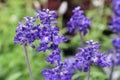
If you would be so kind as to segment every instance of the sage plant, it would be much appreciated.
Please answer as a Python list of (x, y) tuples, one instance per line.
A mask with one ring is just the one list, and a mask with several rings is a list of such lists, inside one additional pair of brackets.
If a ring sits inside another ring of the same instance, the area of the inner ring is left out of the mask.
[[(20, 44), (24, 46), (24, 50), (27, 64), (30, 75), (31, 80), (34, 80), (30, 66), (30, 61), (29, 63), (28, 55), (27, 51), (26, 46), (29, 45), (33, 48), (35, 48), (35, 46), (33, 43), (34, 41), (39, 40), (40, 42), (38, 47), (37, 48), (37, 52), (42, 52), (40, 51), (46, 52), (46, 50), (50, 50), (52, 53), (47, 56), (46, 61), (53, 65), (55, 67), (50, 69), (48, 68), (42, 71), (42, 73), (45, 77), (45, 80), (71, 80), (73, 75), (74, 75), (74, 70), (84, 69), (84, 72), (88, 72), (88, 80), (90, 80), (90, 68), (92, 64), (102, 67), (110, 66), (110, 62), (108, 60), (107, 62), (106, 56), (104, 52), (99, 52), (99, 51), (101, 47), (98, 43), (91, 40), (86, 42), (89, 45), (87, 46), (83, 45), (85, 44), (82, 38), (82, 35), (86, 35), (88, 31), (89, 26), (90, 28), (91, 21), (90, 19), (84, 16), (84, 12), (81, 9), (80, 11), (80, 7), (76, 7), (73, 11), (74, 14), (73, 15), (68, 23), (68, 28), (69, 32), (73, 32), (76, 29), (78, 29), (80, 33), (82, 45), (82, 48), (77, 49), (80, 51), (75, 55), (75, 56), (72, 62), (68, 62), (68, 60), (62, 60), (61, 56), (60, 55), (61, 50), (60, 50), (59, 46), (62, 42), (66, 42), (67, 40), (65, 36), (59, 35), (59, 27), (56, 26), (57, 22), (56, 17), (57, 19), (57, 13), (54, 11), (50, 11), (49, 9), (37, 10), (37, 15), (33, 17), (26, 17), (24, 18), (25, 22), (23, 25), (23, 23), (19, 23), (18, 27), (16, 29), (16, 35), (14, 38), (14, 43), (17, 44), (19, 43)], [(35, 25), (36, 19), (39, 19), (40, 21), (39, 23)], [(120, 47), (117, 43), (113, 46)], [(114, 42), (118, 42), (119, 40), (118, 38), (117, 41), (115, 40)]]

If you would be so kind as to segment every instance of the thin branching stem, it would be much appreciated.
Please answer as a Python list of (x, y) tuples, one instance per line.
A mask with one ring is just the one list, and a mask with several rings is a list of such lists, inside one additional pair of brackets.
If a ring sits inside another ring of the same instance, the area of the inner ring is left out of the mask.
[(32, 73), (31, 67), (30, 66), (30, 62), (28, 57), (28, 53), (25, 45), (22, 46), (24, 46), (24, 50), (26, 61), (29, 72), (31, 80), (34, 80)]

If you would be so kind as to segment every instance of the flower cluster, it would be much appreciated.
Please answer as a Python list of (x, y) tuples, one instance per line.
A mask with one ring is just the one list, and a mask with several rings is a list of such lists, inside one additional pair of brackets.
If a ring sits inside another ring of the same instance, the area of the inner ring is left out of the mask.
[(45, 69), (42, 73), (45, 77), (46, 80), (49, 80), (47, 79), (52, 80), (71, 80), (73, 75), (72, 69), (67, 62), (66, 62), (59, 64), (59, 65), (52, 69)]
[[(41, 41), (40, 45), (37, 50), (38, 52), (43, 51), (45, 51), (49, 49), (56, 50), (57, 49), (59, 44), (67, 40), (66, 39), (66, 38), (62, 36), (58, 35), (59, 31), (59, 28), (54, 26), (53, 25), (53, 24), (57, 24), (57, 20), (56, 19), (57, 15), (55, 11), (51, 11), (48, 9), (44, 9), (43, 11), (37, 10), (37, 15), (38, 13), (37, 18), (38, 16), (40, 20), (43, 27), (42, 26), (40, 34), (42, 37), (41, 36), (39, 40), (41, 40)], [(47, 45), (50, 44), (50, 46)], [(53, 43), (50, 43), (51, 42)]]
[[(30, 46), (35, 47), (32, 43), (36, 40), (40, 40), (41, 41), (40, 45), (37, 50), (38, 52), (41, 51), (47, 51), (45, 50), (50, 49), (57, 48), (58, 45), (63, 42), (66, 41), (66, 38), (62, 36), (58, 35), (59, 31), (59, 28), (54, 26), (53, 25), (53, 24), (57, 24), (57, 20), (56, 19), (57, 15), (55, 11), (49, 11), (49, 9), (44, 9), (43, 11), (37, 10), (37, 16), (33, 17), (25, 17), (24, 20), (25, 18), (25, 22), (24, 24), (20, 23), (19, 22), (19, 26), (16, 29), (17, 34), (14, 39), (14, 42), (17, 43), (24, 44), (22, 45), (30, 44)], [(36, 26), (34, 23), (38, 17), (39, 18), (40, 18), (41, 25), (37, 24)], [(51, 42), (52, 42), (50, 46), (47, 45)]]
[(36, 19), (36, 17), (26, 17), (24, 18), (25, 22), (24, 24), (23, 24), (19, 22), (19, 24), (17, 28), (16, 29), (17, 34), (16, 35), (14, 38), (14, 43), (17, 43), (15, 44), (19, 43), (23, 45), (27, 45), (28, 43), (32, 48), (36, 47), (32, 44), (37, 38), (38, 40), (38, 36), (37, 35), (40, 30), (39, 25), (38, 23), (38, 25), (34, 25), (34, 23)]
[(46, 61), (52, 64), (59, 65), (61, 61), (60, 52), (60, 50), (58, 48), (56, 51), (55, 49), (52, 53), (52, 54), (49, 55), (46, 59)]
[(57, 15), (55, 11), (51, 11), (48, 9), (43, 9), (42, 11), (38, 10), (37, 11), (38, 17), (40, 18), (41, 24), (45, 25), (49, 27), (49, 25), (53, 24), (57, 24), (57, 20), (56, 19)]
[(101, 53), (99, 52), (100, 48), (100, 44), (99, 46), (98, 42), (94, 42), (91, 40), (86, 42), (88, 43), (86, 44), (89, 44), (89, 46), (84, 48), (81, 48), (77, 49), (81, 52), (78, 52), (75, 56), (75, 62), (73, 64), (74, 68), (77, 69), (81, 69), (83, 66), (84, 72), (85, 72), (89, 71), (90, 67), (92, 64), (93, 63), (101, 67), (103, 67), (110, 66), (110, 62), (107, 61), (107, 58), (104, 53)]
[(86, 35), (88, 27), (89, 29), (91, 22), (91, 20), (90, 19), (84, 16), (84, 11), (80, 10), (80, 7), (76, 7), (73, 11), (74, 14), (73, 15), (67, 24), (68, 26), (68, 30), (70, 33), (74, 31), (76, 29), (77, 29), (82, 33), (85, 35)]

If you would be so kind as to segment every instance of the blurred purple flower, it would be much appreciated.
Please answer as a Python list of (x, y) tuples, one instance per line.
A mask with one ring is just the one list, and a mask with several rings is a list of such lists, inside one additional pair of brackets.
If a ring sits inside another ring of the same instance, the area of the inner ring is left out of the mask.
[(67, 22), (68, 27), (68, 31), (71, 33), (72, 32), (76, 29), (77, 29), (82, 33), (85, 35), (86, 35), (88, 27), (89, 29), (91, 22), (91, 20), (90, 19), (84, 16), (84, 11), (79, 9), (81, 8), (79, 6), (77, 7), (73, 10), (74, 15), (73, 13), (73, 15), (70, 19), (68, 23)]
[(120, 0), (113, 0), (113, 11), (116, 15), (120, 16)]
[(112, 21), (110, 25), (109, 26), (110, 29), (114, 31), (112, 32), (118, 33), (119, 35), (120, 31), (120, 17), (118, 16), (116, 16), (112, 18)]
[(56, 21), (57, 13), (55, 11), (51, 11), (48, 9), (43, 9), (43, 11), (37, 10), (38, 16), (39, 17), (42, 24), (45, 25), (57, 24), (57, 19)]
[(108, 54), (109, 52), (108, 59), (111, 60), (112, 64), (119, 65), (120, 65), (120, 50), (110, 50), (109, 49)]
[(115, 37), (112, 41), (112, 45), (117, 49), (120, 49), (120, 38), (118, 36), (116, 39)]

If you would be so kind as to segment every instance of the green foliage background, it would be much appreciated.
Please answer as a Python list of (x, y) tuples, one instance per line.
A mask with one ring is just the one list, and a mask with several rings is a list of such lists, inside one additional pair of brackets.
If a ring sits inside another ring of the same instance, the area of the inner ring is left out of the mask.
[[(0, 3), (0, 80), (30, 80), (30, 79), (26, 63), (23, 50), (23, 47), (19, 45), (15, 45), (14, 42), (15, 30), (19, 21), (23, 21), (23, 17), (26, 16), (32, 16), (36, 15), (35, 11), (37, 11), (33, 8), (32, 4), (34, 0), (6, 0), (6, 2), (4, 3)], [(116, 36), (113, 34), (109, 36), (104, 35), (103, 32), (104, 30), (108, 30), (108, 19), (100, 15), (99, 16), (97, 11), (93, 9), (93, 10), (86, 11), (86, 15), (92, 19), (93, 21), (91, 27), (88, 34), (84, 37), (84, 40), (91, 40), (91, 39), (99, 41), (102, 45), (102, 47), (101, 51), (103, 51), (107, 52), (108, 47), (109, 48), (113, 48), (111, 44), (111, 39)], [(44, 80), (43, 76), (42, 76), (41, 72), (43, 69), (52, 67), (52, 65), (51, 65), (45, 61), (45, 59), (50, 52), (48, 51), (45, 53), (42, 52), (38, 53), (34, 50), (29, 47), (27, 47), (31, 64), (32, 69), (35, 80)], [(63, 49), (72, 48), (77, 52), (77, 47), (80, 47), (80, 43), (79, 39), (80, 39), (79, 33), (76, 32), (77, 35), (73, 37), (69, 36), (66, 36), (67, 38), (71, 40), (69, 44), (68, 43), (64, 43), (60, 45), (60, 47), (63, 51)], [(105, 74), (104, 70), (93, 65), (91, 76), (92, 74), (92, 79), (90, 80), (107, 80), (107, 76)], [(78, 74), (74, 75), (73, 80), (80, 75), (81, 76), (81, 80), (86, 80), (87, 73), (85, 73), (81, 71), (77, 71), (75, 72)], [(112, 15), (110, 7), (105, 7), (102, 15)], [(60, 34), (62, 34), (66, 33), (67, 30), (66, 27), (62, 28), (63, 27), (59, 27), (61, 28)], [(60, 17), (59, 16), (58, 21), (59, 22), (58, 26), (61, 26), (62, 24), (62, 18)], [(64, 58), (66, 57), (62, 54), (63, 52), (61, 54)], [(38, 46), (37, 42), (36, 43)]]

